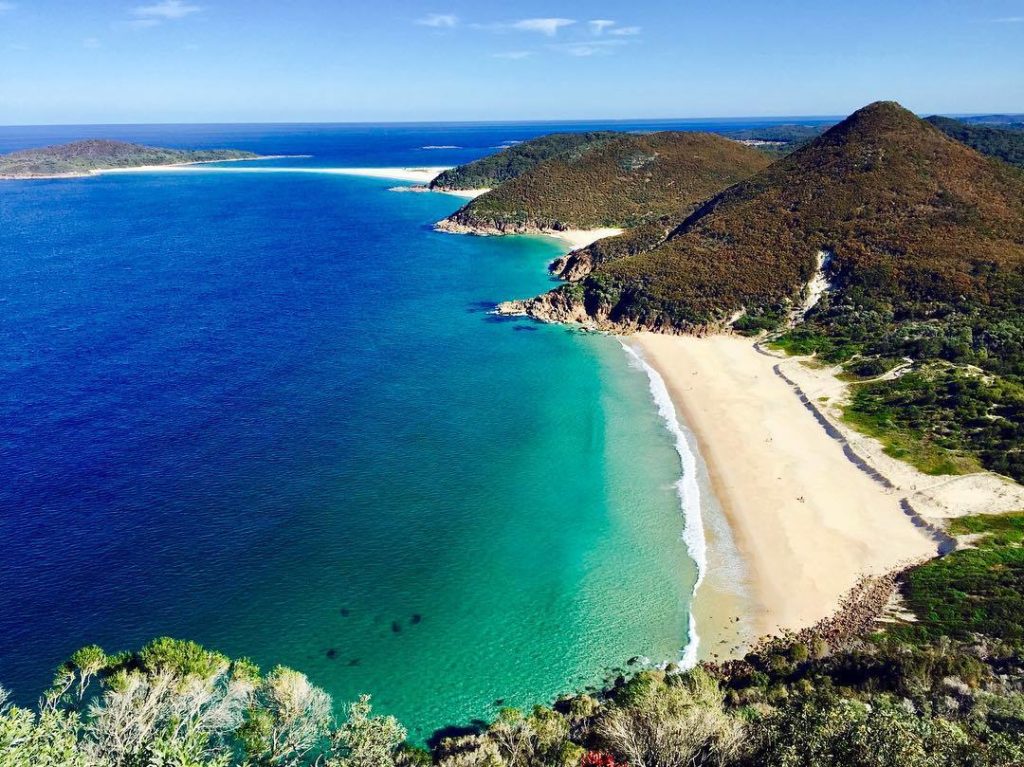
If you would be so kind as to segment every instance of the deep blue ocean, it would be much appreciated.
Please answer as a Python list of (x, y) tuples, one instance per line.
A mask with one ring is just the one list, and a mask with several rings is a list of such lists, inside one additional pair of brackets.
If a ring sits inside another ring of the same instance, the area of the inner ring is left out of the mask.
[[(683, 519), (676, 490), (680, 459), (650, 397), (647, 380), (614, 339), (488, 315), (496, 301), (535, 294), (552, 286), (544, 266), (563, 250), (554, 240), (524, 237), (478, 238), (438, 234), (430, 226), (463, 204), (453, 196), (389, 192), (397, 182), (326, 174), (150, 173), (0, 183), (0, 681), (23, 704), (35, 700), (62, 659), (84, 643), (126, 650), (162, 634), (192, 639), (269, 668), (281, 662), (305, 672), (340, 703), (371, 692), (377, 709), (399, 715), (417, 740), (444, 725), (493, 716), (499, 705), (529, 705), (600, 682), (635, 655), (657, 662), (678, 659), (687, 642), (688, 603), (696, 572), (681, 539)], [(0, 152), (96, 136), (174, 147), (228, 147), (310, 157), (267, 162), (277, 167), (434, 166), (463, 163), (506, 143), (557, 130), (683, 128), (724, 130), (763, 122), (684, 122), (475, 125), (187, 125), (0, 128)]]

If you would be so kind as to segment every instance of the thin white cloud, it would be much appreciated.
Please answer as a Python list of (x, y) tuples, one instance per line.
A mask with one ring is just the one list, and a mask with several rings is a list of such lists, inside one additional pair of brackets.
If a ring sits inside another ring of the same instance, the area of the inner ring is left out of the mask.
[(200, 11), (202, 7), (180, 0), (163, 0), (151, 5), (137, 7), (133, 9), (132, 14), (142, 19), (163, 20), (177, 20)]
[(509, 60), (522, 60), (530, 57), (534, 55), (532, 51), (508, 51), (506, 52), (501, 52), (493, 54), (494, 58)]
[(537, 32), (550, 37), (555, 37), (560, 29), (575, 24), (575, 20), (562, 18), (530, 18), (518, 21), (511, 24), (512, 29), (523, 31)]
[(625, 40), (592, 40), (591, 41), (550, 44), (547, 48), (575, 57), (587, 57), (609, 55), (617, 49), (628, 44)]
[(602, 19), (595, 19), (588, 22), (592, 32), (596, 35), (601, 35), (607, 29), (609, 29), (615, 26), (616, 22), (612, 20)]
[(84, 48), (93, 50), (98, 49), (102, 47), (101, 41), (95, 37), (88, 37), (84, 38), (82, 43)]
[(428, 27), (435, 28), (455, 28), (458, 24), (458, 16), (451, 14), (431, 13), (416, 21), (417, 24)]
[(610, 30), (608, 34), (619, 36), (635, 36), (641, 34), (641, 27), (637, 26), (629, 26), (627, 27), (617, 27)]

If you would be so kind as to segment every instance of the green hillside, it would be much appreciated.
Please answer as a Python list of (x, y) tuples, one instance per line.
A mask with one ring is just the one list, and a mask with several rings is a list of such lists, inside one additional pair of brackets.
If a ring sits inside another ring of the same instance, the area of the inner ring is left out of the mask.
[(509, 146), (494, 154), (443, 172), (431, 182), (430, 187), (436, 189), (451, 189), (456, 190), (490, 188), (515, 178), (546, 160), (563, 155), (571, 156), (587, 146), (615, 137), (618, 133), (607, 131), (575, 133), (554, 133)]
[(576, 153), (547, 160), (471, 202), (450, 219), (463, 227), (503, 230), (623, 227), (635, 226), (665, 216), (682, 217), (704, 199), (766, 167), (771, 160), (755, 150), (713, 134), (685, 132), (663, 132), (643, 135), (621, 134), (586, 147)]
[(932, 116), (926, 120), (947, 135), (969, 146), (979, 152), (997, 158), (1014, 165), (1024, 168), (1024, 130), (1016, 129), (1006, 126), (974, 124), (939, 116)]
[(24, 150), (0, 155), (0, 177), (21, 178), (82, 175), (97, 170), (198, 162), (206, 162), (256, 158), (256, 154), (235, 150), (184, 150), (161, 148), (108, 140), (86, 140), (67, 144)]

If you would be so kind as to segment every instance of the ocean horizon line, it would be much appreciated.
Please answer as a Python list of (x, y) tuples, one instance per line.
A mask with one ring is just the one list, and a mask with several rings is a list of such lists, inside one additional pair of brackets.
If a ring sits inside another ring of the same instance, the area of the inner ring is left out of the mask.
[[(596, 116), (575, 118), (561, 117), (499, 119), (419, 120), (415, 119), (405, 120), (181, 120), (90, 122), (46, 122), (0, 123), (0, 129), (92, 127), (158, 127), (181, 126), (204, 127), (244, 126), (268, 126), (299, 127), (303, 126), (334, 127), (342, 126), (369, 127), (403, 126), (412, 128), (438, 126), (481, 126), (661, 123), (753, 121), (786, 121), (801, 120), (826, 121), (843, 119), (845, 114), (811, 113), (781, 113), (773, 114), (718, 115), (607, 117)], [(959, 112), (936, 110), (922, 110), (914, 113), (920, 116), (933, 115), (956, 118), (965, 118), (998, 115), (1016, 116), (1024, 115), (1024, 111), (999, 109)]]
[[(367, 120), (335, 121), (298, 120), (294, 121), (261, 120), (197, 121), (157, 121), (26, 123), (1, 123), (0, 129), (62, 128), (83, 127), (95, 128), (110, 127), (165, 127), (178, 126), (201, 127), (250, 126), (278, 126), (291, 128), (308, 126), (323, 127), (339, 127), (349, 126), (367, 128), (399, 126), (413, 128), (441, 126), (515, 126), (597, 124), (605, 125), (612, 124), (660, 123), (671, 124), (682, 123), (764, 121), (770, 122), (800, 120), (824, 121), (841, 120), (843, 116), (838, 114), (779, 114), (775, 115), (692, 116), (682, 117), (608, 117), (470, 120)], [(1005, 113), (994, 111), (955, 115), (951, 113), (933, 113), (948, 116), (979, 116)]]

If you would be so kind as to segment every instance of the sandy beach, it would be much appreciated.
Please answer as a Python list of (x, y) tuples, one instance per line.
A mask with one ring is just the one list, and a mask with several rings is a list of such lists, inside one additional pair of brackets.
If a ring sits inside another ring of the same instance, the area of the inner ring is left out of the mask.
[(466, 199), (474, 199), (491, 191), (491, 188), (461, 189), (438, 188), (428, 191), (434, 191), (441, 193)]
[(568, 246), (568, 252), (584, 248), (601, 239), (622, 234), (624, 230), (617, 228), (567, 229), (540, 228), (531, 226), (515, 227), (506, 229), (495, 226), (487, 227), (470, 226), (457, 222), (452, 217), (443, 220), (434, 225), (435, 230), (452, 234), (482, 236), (501, 236), (524, 235), (544, 236), (556, 239)]
[(550, 236), (568, 243), (572, 251), (589, 246), (598, 240), (622, 234), (624, 230), (620, 228), (599, 228), (588, 230), (544, 230), (543, 234)]
[[(829, 616), (862, 575), (885, 573), (937, 554), (936, 529), (916, 525), (907, 508), (926, 524), (954, 513), (1003, 511), (1024, 506), (1024, 487), (989, 473), (952, 477), (931, 477), (884, 455), (878, 442), (851, 431), (835, 417), (846, 387), (826, 369), (813, 369), (794, 359), (782, 359), (757, 351), (749, 339), (724, 336), (702, 338), (641, 333), (627, 340), (664, 379), (679, 414), (694, 433), (715, 495), (743, 560), (750, 592), (749, 613), (740, 615), (742, 623), (750, 621), (748, 634), (759, 636), (808, 627)], [(723, 590), (736, 591), (716, 573), (713, 557), (709, 557), (708, 578), (696, 597), (695, 612), (702, 641), (700, 657), (731, 648), (736, 639), (735, 616), (723, 607)], [(955, 511), (965, 494), (973, 500), (969, 509)], [(705, 508), (705, 526), (713, 528), (716, 521)], [(709, 539), (709, 551), (714, 556), (714, 542)]]

